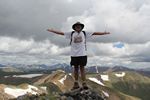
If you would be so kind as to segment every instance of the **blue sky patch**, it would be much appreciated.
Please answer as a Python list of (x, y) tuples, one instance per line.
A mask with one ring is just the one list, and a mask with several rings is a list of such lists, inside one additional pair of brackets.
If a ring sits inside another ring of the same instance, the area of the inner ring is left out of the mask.
[(113, 46), (114, 47), (119, 48), (123, 48), (124, 47), (124, 43), (120, 42), (116, 42), (118, 43), (114, 43)]

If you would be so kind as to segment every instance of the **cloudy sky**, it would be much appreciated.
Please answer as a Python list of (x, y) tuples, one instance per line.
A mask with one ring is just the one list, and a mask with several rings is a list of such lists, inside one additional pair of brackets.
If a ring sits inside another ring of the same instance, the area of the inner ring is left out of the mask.
[(88, 42), (88, 53), (89, 59), (88, 66), (93, 65), (109, 66), (120, 65), (126, 66), (134, 68), (145, 67), (150, 67), (150, 38), (149, 34), (150, 30), (150, 0), (0, 0), (0, 63), (5, 64), (9, 63), (30, 64), (53, 64), (61, 62), (64, 63), (70, 63), (69, 52), (69, 40), (65, 40), (64, 36), (59, 36), (52, 33), (46, 31), (47, 28), (51, 28), (65, 32), (72, 31), (71, 27), (75, 22), (79, 21), (85, 24), (85, 28), (84, 30), (93, 32), (98, 31), (102, 32), (104, 31), (108, 31), (112, 34), (103, 36), (93, 36)]

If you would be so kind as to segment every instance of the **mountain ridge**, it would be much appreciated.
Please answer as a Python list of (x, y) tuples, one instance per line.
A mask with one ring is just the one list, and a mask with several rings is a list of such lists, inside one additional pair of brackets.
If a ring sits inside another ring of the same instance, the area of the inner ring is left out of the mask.
[[(149, 78), (138, 73), (134, 71), (107, 71), (107, 73), (102, 73), (104, 72), (98, 73), (87, 73), (87, 83), (90, 89), (94, 90), (97, 93), (103, 97), (106, 97), (107, 99), (108, 100), (147, 100), (147, 98), (150, 98), (149, 95), (145, 95), (148, 94), (150, 91), (150, 78)], [(72, 89), (74, 79), (71, 73), (68, 73), (62, 70), (56, 70), (58, 71), (54, 71), (50, 74), (44, 74), (40, 76), (32, 78), (32, 82), (30, 82), (31, 85), (36, 86), (46, 86), (48, 94), (47, 94), (44, 96), (38, 96), (38, 98), (54, 98), (49, 100), (58, 100), (56, 99), (60, 98), (59, 93), (64, 93), (70, 91), (71, 87)], [(11, 96), (5, 95), (4, 95), (4, 91), (0, 91), (1, 95), (3, 95), (5, 97), (9, 97)], [(1, 89), (5, 87), (8, 85), (2, 84), (4, 85), (0, 85), (0, 90), (3, 90)], [(17, 85), (17, 87), (21, 86), (22, 87), (21, 85)], [(23, 85), (24, 88), (27, 88), (25, 87), (27, 86)], [(80, 80), (80, 85), (81, 83), (81, 78)], [(28, 97), (26, 94), (25, 97)]]
[[(7, 72), (11, 72), (10, 74), (14, 72), (23, 73), (43, 73), (47, 74), (46, 73), (50, 74), (52, 71), (59, 70), (63, 70), (68, 73), (71, 73), (73, 68), (69, 65), (65, 63), (60, 63), (52, 65), (39, 64), (27, 65), (17, 64), (13, 64), (5, 65), (1, 64), (3, 67), (0, 68), (0, 72), (5, 74), (5, 69)], [(85, 68), (88, 73), (95, 73), (102, 72), (106, 72), (113, 71), (111, 72), (118, 71), (134, 71), (150, 77), (150, 70), (147, 70), (150, 68), (144, 68), (134, 69), (122, 66), (115, 66), (111, 67), (107, 66), (89, 66)], [(9, 67), (9, 68), (7, 67), (8, 65)]]

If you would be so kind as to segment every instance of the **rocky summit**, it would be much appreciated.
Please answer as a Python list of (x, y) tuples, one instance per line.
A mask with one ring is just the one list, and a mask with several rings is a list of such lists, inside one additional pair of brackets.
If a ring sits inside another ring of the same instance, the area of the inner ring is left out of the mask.
[(60, 100), (104, 100), (105, 97), (103, 97), (99, 94), (93, 90), (89, 89), (85, 89), (87, 90), (80, 88), (79, 89), (73, 90), (72, 91), (60, 94)]

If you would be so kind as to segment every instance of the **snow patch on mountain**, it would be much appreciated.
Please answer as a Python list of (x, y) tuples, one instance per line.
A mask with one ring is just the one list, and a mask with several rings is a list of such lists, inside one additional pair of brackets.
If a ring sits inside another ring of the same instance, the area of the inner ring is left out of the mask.
[(124, 72), (120, 72), (122, 73), (116, 73), (115, 76), (120, 77), (124, 77), (126, 73)]
[(44, 74), (26, 74), (24, 75), (13, 75), (13, 77), (17, 77), (26, 78), (31, 78), (39, 76), (42, 76)]
[(66, 79), (67, 75), (64, 76), (64, 77), (57, 81), (61, 82), (60, 83), (64, 84), (64, 82)]
[(101, 75), (101, 79), (104, 81), (109, 81), (109, 76), (107, 75)]
[(105, 86), (101, 81), (96, 78), (92, 77), (88, 78), (88, 79), (100, 85)]
[[(11, 88), (11, 87), (6, 87), (6, 88), (4, 88), (4, 92), (15, 97), (16, 99), (18, 96), (21, 96), (27, 94), (27, 93), (31, 93), (31, 94), (36, 95), (37, 94), (37, 92), (35, 92), (36, 90), (38, 90), (38, 88), (34, 86), (31, 85), (28, 85), (28, 88), (27, 89), (20, 89), (20, 88)], [(34, 90), (35, 90), (35, 91)]]
[(109, 97), (109, 94), (107, 92), (103, 91), (101, 92), (106, 96), (104, 97)]

